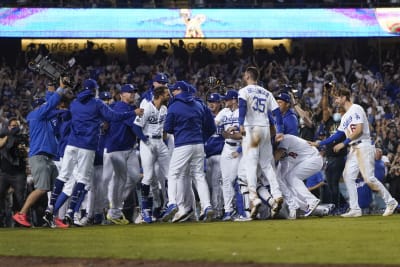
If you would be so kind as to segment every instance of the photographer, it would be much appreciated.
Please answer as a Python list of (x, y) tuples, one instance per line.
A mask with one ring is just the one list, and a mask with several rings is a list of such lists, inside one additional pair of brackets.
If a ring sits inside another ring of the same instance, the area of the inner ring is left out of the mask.
[(10, 187), (12, 187), (14, 191), (14, 201), (13, 210), (15, 211), (21, 209), (25, 198), (26, 182), (26, 173), (25, 173), (27, 153), (27, 136), (23, 135), (19, 133), (20, 127), (20, 122), (14, 117), (9, 120), (7, 129), (2, 133), (0, 135), (0, 213), (2, 218), (5, 214), (5, 198)]

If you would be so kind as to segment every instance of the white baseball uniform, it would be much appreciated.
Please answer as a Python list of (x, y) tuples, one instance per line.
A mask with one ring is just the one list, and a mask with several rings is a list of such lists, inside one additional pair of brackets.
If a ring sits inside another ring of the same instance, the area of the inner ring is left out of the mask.
[(276, 199), (282, 197), (282, 194), (279, 188), (275, 170), (270, 133), (268, 114), (268, 112), (277, 109), (279, 107), (273, 95), (267, 90), (257, 85), (247, 85), (247, 86), (239, 90), (239, 99), (246, 101), (247, 109), (244, 123), (244, 127), (246, 132), (245, 141), (243, 145), (243, 157), (246, 159), (241, 161), (246, 165), (246, 175), (248, 183), (250, 200), (252, 201), (258, 198), (256, 193), (257, 177), (257, 166), (260, 165), (261, 169), (269, 182), (272, 196)]
[(377, 191), (380, 193), (386, 204), (394, 200), (388, 191), (378, 179), (374, 176), (375, 156), (375, 148), (370, 139), (369, 123), (365, 112), (361, 106), (353, 103), (351, 106), (343, 116), (337, 130), (345, 132), (347, 138), (353, 132), (356, 124), (363, 124), (362, 135), (350, 143), (350, 150), (347, 156), (345, 167), (343, 172), (343, 176), (349, 196), (349, 205), (351, 210), (360, 210), (358, 202), (358, 194), (355, 180), (356, 180), (359, 172), (360, 172), (364, 180), (372, 190)]
[(277, 149), (283, 149), (284, 153), (280, 160), (281, 164), (281, 169), (282, 179), (287, 183), (288, 187), (295, 197), (308, 205), (312, 205), (317, 199), (308, 189), (303, 181), (321, 170), (323, 165), (323, 160), (317, 149), (308, 144), (306, 140), (296, 136), (288, 134), (285, 134), (283, 140), (278, 145)]
[[(238, 151), (237, 150), (241, 144), (240, 140), (236, 140), (227, 138), (229, 139), (225, 139), (225, 144), (222, 151), (220, 161), (220, 166), (222, 177), (222, 187), (224, 202), (224, 208), (225, 212), (233, 212), (233, 201), (235, 193), (234, 182), (237, 176), (239, 162), (241, 157), (233, 157), (233, 153)], [(215, 121), (217, 126), (223, 126), (225, 131), (230, 128), (235, 127), (239, 131), (239, 109), (233, 110), (229, 108), (224, 108), (216, 115)]]
[[(140, 152), (143, 171), (143, 175), (142, 184), (150, 185), (153, 178), (157, 177), (160, 184), (164, 186), (167, 179), (168, 169), (170, 157), (167, 145), (163, 142), (163, 130), (165, 119), (167, 112), (167, 108), (164, 104), (158, 110), (154, 105), (152, 101), (142, 100), (140, 107), (144, 109), (144, 114), (141, 116), (137, 116), (134, 122), (137, 125), (142, 128), (143, 133), (148, 139), (151, 145), (149, 146), (141, 140), (140, 145)], [(155, 175), (154, 165), (157, 160), (159, 173)]]

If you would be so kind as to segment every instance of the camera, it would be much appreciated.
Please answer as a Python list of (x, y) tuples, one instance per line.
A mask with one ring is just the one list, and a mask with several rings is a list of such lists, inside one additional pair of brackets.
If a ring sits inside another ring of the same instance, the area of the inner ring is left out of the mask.
[(324, 84), (324, 86), (327, 90), (331, 90), (334, 86), (332, 82), (328, 82)]
[(51, 60), (48, 56), (44, 56), (39, 53), (36, 58), (28, 64), (28, 68), (33, 71), (39, 74), (43, 74), (54, 81), (59, 81), (61, 76), (63, 79), (63, 83), (64, 83), (71, 88), (74, 88), (75, 86), (72, 81), (73, 81), (73, 76), (70, 72), (70, 70), (75, 63), (75, 59), (71, 58), (68, 62), (68, 66), (64, 66), (56, 62)]

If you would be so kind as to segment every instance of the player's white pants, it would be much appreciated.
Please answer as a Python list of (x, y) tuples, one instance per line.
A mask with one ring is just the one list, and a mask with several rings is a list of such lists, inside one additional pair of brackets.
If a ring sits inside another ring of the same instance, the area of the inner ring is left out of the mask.
[[(95, 151), (76, 147), (75, 146), (67, 145), (65, 150), (60, 172), (58, 178), (60, 180), (66, 182), (70, 180), (74, 176), (76, 178), (76, 182), (84, 184), (86, 190), (90, 190), (91, 181), (93, 174)], [(76, 173), (73, 172), (76, 167)]]
[(108, 197), (110, 204), (110, 208), (108, 214), (113, 218), (118, 218), (122, 216), (123, 201), (124, 201), (126, 194), (126, 184), (129, 179), (130, 186), (132, 186), (139, 181), (140, 177), (138, 156), (136, 155), (136, 151), (132, 148), (133, 149), (122, 151), (118, 151), (112, 152), (108, 155), (114, 171), (109, 187)]
[(244, 162), (246, 169), (246, 176), (248, 183), (250, 198), (252, 202), (257, 196), (256, 190), (257, 182), (257, 166), (259, 165), (263, 173), (268, 180), (272, 196), (276, 199), (282, 196), (278, 183), (275, 170), (273, 156), (272, 146), (270, 138), (270, 132), (269, 127), (249, 126), (245, 127), (246, 135), (244, 138), (244, 143), (242, 141)]
[(372, 190), (377, 191), (387, 205), (393, 199), (391, 195), (381, 182), (374, 176), (375, 156), (375, 149), (368, 139), (363, 142), (354, 146), (351, 146), (349, 153), (348, 153), (344, 171), (343, 172), (343, 176), (346, 187), (348, 191), (349, 197), (349, 205), (350, 209), (359, 210), (358, 197), (357, 189), (355, 180), (356, 180), (359, 172), (360, 172), (364, 180)]
[(103, 180), (103, 165), (95, 165), (94, 168), (94, 176), (92, 182), (92, 187), (88, 194), (87, 199), (88, 197), (87, 209), (88, 217), (92, 217), (96, 214), (101, 214), (108, 206), (107, 191), (107, 186)]
[[(161, 182), (166, 180), (167, 178), (169, 163), (170, 159), (168, 147), (165, 144), (162, 139), (149, 139), (150, 143), (154, 147), (154, 151), (151, 151), (148, 145), (146, 145), (142, 140), (140, 143), (140, 150), (141, 160), (143, 171), (143, 176), (142, 183), (147, 185), (151, 184), (153, 178), (156, 177)], [(155, 164), (156, 160), (158, 163), (158, 173), (155, 172)]]
[(204, 144), (195, 144), (193, 145), (187, 145), (176, 147), (173, 151), (170, 163), (168, 178), (168, 190), (169, 204), (177, 204), (177, 195), (183, 193), (178, 191), (177, 185), (180, 179), (191, 179), (188, 177), (183, 178), (182, 174), (186, 173), (188, 166), (191, 166), (193, 172), (195, 184), (198, 191), (202, 209), (210, 206), (210, 197), (208, 189), (208, 185), (205, 178), (204, 169)]
[(211, 196), (211, 200), (212, 206), (216, 211), (222, 211), (223, 207), (223, 194), (221, 186), (222, 182), (221, 165), (220, 163), (221, 155), (215, 155), (208, 157), (206, 160), (206, 177), (210, 192)]
[(308, 204), (313, 203), (317, 198), (309, 191), (304, 182), (304, 180), (313, 175), (322, 169), (323, 163), (323, 158), (319, 155), (315, 155), (317, 156), (310, 157), (294, 166), (288, 165), (289, 169), (288, 169), (284, 178), (286, 180), (289, 187), (296, 197), (300, 200)]
[(225, 212), (233, 212), (233, 200), (235, 195), (234, 182), (238, 174), (238, 168), (241, 157), (234, 158), (232, 155), (237, 150), (237, 146), (232, 146), (228, 144), (225, 144), (221, 155), (220, 165), (223, 182), (222, 188), (223, 190), (224, 206)]

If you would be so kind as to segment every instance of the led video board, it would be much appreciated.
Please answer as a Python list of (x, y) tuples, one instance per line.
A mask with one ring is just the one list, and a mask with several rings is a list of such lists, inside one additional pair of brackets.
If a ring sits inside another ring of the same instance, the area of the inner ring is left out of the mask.
[(307, 37), (385, 37), (400, 35), (400, 8), (354, 9), (101, 9), (97, 8), (85, 9), (45, 8), (0, 8), (0, 37), (53, 38), (212, 38), (284, 38)]

